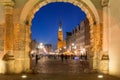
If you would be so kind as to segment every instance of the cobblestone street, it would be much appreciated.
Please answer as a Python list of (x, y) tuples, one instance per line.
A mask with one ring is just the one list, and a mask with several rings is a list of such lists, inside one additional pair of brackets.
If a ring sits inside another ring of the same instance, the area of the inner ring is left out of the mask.
[[(34, 70), (38, 72), (39, 73), (27, 74), (21, 74), (5, 75), (0, 75), (0, 80), (120, 80), (120, 79), (109, 75), (103, 75), (103, 79), (99, 79), (97, 76), (100, 74), (96, 73), (85, 73), (84, 70), (87, 70), (88, 66), (88, 63), (84, 63), (84, 65), (82, 65), (83, 63), (82, 64), (80, 60), (74, 60), (72, 59), (68, 60), (64, 60), (62, 63), (61, 59), (55, 59), (53, 58), (49, 59), (46, 57), (44, 57), (40, 59), (37, 65), (35, 65), (34, 61), (36, 60), (33, 60), (33, 69), (36, 69)], [(20, 77), (23, 75), (27, 75), (27, 77), (25, 78)]]
[[(87, 62), (78, 60), (68, 59), (63, 60), (63, 63), (60, 58), (58, 59), (59, 58), (55, 59), (54, 58), (54, 57), (49, 59), (46, 57), (44, 57), (40, 59), (38, 64), (37, 65), (33, 64), (34, 65), (36, 65), (32, 67), (36, 69), (34, 70), (36, 70), (40, 73), (81, 73), (86, 69), (87, 70), (89, 66)], [(34, 59), (33, 61), (35, 61)]]

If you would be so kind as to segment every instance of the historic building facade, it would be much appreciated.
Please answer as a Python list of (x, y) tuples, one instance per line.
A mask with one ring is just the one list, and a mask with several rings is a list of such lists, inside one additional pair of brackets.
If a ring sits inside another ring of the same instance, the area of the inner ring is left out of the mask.
[(71, 50), (72, 41), (71, 40), (72, 32), (66, 32), (66, 48), (68, 51), (72, 51)]
[(60, 22), (59, 25), (58, 34), (58, 38), (57, 49), (59, 50), (65, 47), (66, 45), (66, 43), (63, 37), (62, 22)]
[[(120, 76), (119, 66), (120, 66), (119, 62), (120, 60), (119, 55), (120, 57), (120, 48), (119, 50), (120, 45), (118, 44), (120, 41), (120, 37), (116, 36), (120, 31), (120, 27), (119, 29), (120, 23), (120, 18), (118, 17), (120, 13), (119, 6), (120, 1), (118, 0), (70, 0), (0, 0), (0, 34), (2, 34), (0, 41), (0, 73), (18, 73), (25, 72), (29, 71), (30, 67), (30, 57), (29, 55), (30, 49), (29, 45), (31, 41), (30, 35), (31, 35), (30, 27), (32, 26), (31, 22), (34, 17), (34, 14), (42, 7), (52, 2), (68, 2), (79, 7), (80, 8), (85, 12), (88, 20), (89, 20), (90, 30), (90, 49), (91, 55), (90, 59), (91, 69), (99, 71), (104, 73), (108, 73), (116, 76)], [(115, 11), (117, 8), (117, 12)]]
[(47, 53), (50, 54), (48, 53), (53, 51), (52, 44), (45, 44), (44, 47), (45, 48)]
[[(66, 38), (66, 46), (68, 50), (72, 52), (76, 55), (87, 55), (85, 54), (90, 53), (89, 50), (90, 52), (89, 48), (90, 50), (90, 44), (91, 46), (90, 41), (90, 28), (88, 19), (86, 17), (86, 19), (82, 21), (79, 25), (77, 25), (75, 29), (72, 30), (72, 32), (67, 32), (66, 35), (67, 33)], [(84, 54), (83, 52), (84, 50)], [(72, 51), (73, 50), (75, 51)]]
[(36, 50), (38, 47), (39, 43), (35, 40), (31, 40), (30, 46), (31, 50)]

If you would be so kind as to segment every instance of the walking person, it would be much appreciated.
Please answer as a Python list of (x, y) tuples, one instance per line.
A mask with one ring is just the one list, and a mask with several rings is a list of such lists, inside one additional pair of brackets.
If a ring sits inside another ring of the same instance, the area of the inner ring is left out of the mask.
[(37, 72), (37, 68), (39, 57), (39, 55), (37, 53), (35, 56), (35, 64), (33, 68), (33, 73), (39, 73)]
[(39, 58), (38, 54), (37, 53), (36, 56), (35, 60), (37, 66)]
[(65, 54), (65, 58), (66, 62), (68, 57), (67, 54)]
[(63, 63), (63, 61), (64, 55), (62, 54), (61, 53), (61, 59)]

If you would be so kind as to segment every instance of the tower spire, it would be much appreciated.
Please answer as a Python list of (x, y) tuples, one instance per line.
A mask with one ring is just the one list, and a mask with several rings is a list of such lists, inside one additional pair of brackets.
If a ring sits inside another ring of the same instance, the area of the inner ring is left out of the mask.
[(59, 27), (59, 31), (62, 31), (62, 20), (60, 18)]
[(59, 25), (58, 38), (58, 43), (57, 48), (59, 49), (64, 47), (65, 45), (66, 47), (66, 44), (64, 40), (63, 41), (63, 37), (62, 24), (62, 20), (60, 18)]

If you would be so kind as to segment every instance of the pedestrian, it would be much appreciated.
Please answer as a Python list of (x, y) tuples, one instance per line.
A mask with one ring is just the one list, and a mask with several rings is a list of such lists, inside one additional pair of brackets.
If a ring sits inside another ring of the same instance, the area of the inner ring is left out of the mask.
[(39, 57), (36, 53), (36, 59), (35, 57), (36, 62), (36, 66), (38, 63)]
[(65, 54), (65, 60), (67, 61), (68, 56)]
[(63, 61), (64, 56), (62, 52), (61, 57), (62, 63)]

